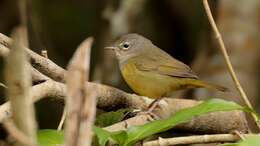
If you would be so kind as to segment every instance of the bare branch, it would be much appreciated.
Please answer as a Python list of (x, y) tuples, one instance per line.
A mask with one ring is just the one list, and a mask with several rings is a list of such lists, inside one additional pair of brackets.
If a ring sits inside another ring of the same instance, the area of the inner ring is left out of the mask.
[(51, 79), (34, 68), (30, 66), (31, 72), (32, 80), (34, 84), (40, 83), (46, 81)]
[[(40, 72), (34, 68), (31, 68), (32, 80), (35, 83), (39, 83), (50, 79), (50, 78), (44, 75)], [(7, 57), (10, 51), (10, 49), (3, 45), (5, 44), (3, 40), (9, 40), (9, 39), (5, 37), (5, 36), (0, 33), (0, 39), (3, 44), (0, 44), (0, 56), (5, 57), (3, 58)]]
[[(10, 99), (11, 107), (13, 115), (14, 122), (16, 125), (18, 129), (19, 129), (26, 135), (36, 144), (36, 124), (35, 119), (33, 102), (32, 97), (30, 93), (31, 81), (30, 70), (30, 66), (26, 55), (24, 50), (21, 46), (21, 41), (17, 32), (14, 36), (14, 40), (12, 45), (12, 49), (6, 59), (5, 73), (6, 85), (8, 86), (7, 91), (7, 97)], [(18, 141), (16, 144), (20, 146), (24, 144)]]
[(70, 62), (68, 67), (68, 71), (66, 79), (67, 85), (67, 92), (66, 105), (67, 113), (68, 117), (66, 121), (65, 134), (65, 141), (66, 139), (65, 145), (70, 146), (90, 146), (92, 139), (92, 124), (93, 126), (96, 110), (96, 98), (95, 100), (96, 90), (89, 90), (85, 87), (87, 83), (86, 82), (89, 77), (90, 55), (90, 49), (92, 44), (93, 38), (88, 38), (79, 46), (72, 58)]
[[(10, 51), (9, 48), (8, 48), (2, 44), (0, 44), (0, 56), (5, 57), (7, 56)], [(1, 32), (0, 34), (1, 36)]]
[[(34, 67), (42, 73), (55, 80), (55, 81), (59, 81), (64, 82), (65, 80), (65, 75), (66, 71), (62, 68), (47, 58), (44, 57), (34, 52), (27, 48), (25, 48), (26, 51), (29, 56), (32, 66)], [(8, 37), (0, 33), (0, 43), (2, 46), (1, 46), (0, 47), (0, 53), (4, 53), (5, 54), (0, 54), (2, 56), (6, 56), (8, 52), (7, 49), (10, 48), (10, 47), (12, 40)], [(5, 46), (5, 47), (6, 48), (2, 47), (3, 46)]]
[[(231, 111), (229, 112), (221, 112), (213, 113), (198, 117), (187, 123), (175, 127), (175, 129), (183, 130), (183, 131), (206, 133), (229, 133), (235, 130), (245, 133), (248, 131), (248, 128), (243, 112), (237, 111)], [(146, 97), (129, 94), (115, 88), (109, 87), (104, 85), (92, 83), (89, 82), (88, 85), (87, 90), (95, 89), (97, 92), (97, 104), (99, 108), (106, 109), (116, 107), (145, 108), (150, 104), (152, 100)], [(64, 84), (49, 80), (43, 83), (36, 85), (31, 88), (31, 92), (33, 95), (33, 100), (37, 101), (43, 98), (52, 97), (60, 99), (64, 99), (66, 91), (66, 88)], [(156, 114), (161, 116), (162, 118), (166, 118), (173, 114), (181, 109), (193, 106), (200, 102), (193, 100), (177, 99), (167, 98), (159, 103), (165, 104), (162, 109), (155, 109)], [(125, 130), (126, 126), (137, 125), (142, 125), (151, 121), (146, 115), (141, 115), (126, 120), (122, 122), (106, 127), (107, 130), (112, 131)], [(0, 124), (5, 119), (11, 116), (12, 114), (10, 111), (10, 104), (11, 103), (7, 102), (0, 106)]]
[(93, 38), (88, 38), (81, 43), (77, 50), (80, 52), (81, 56), (82, 57), (77, 57), (79, 58), (78, 63), (83, 62), (82, 64), (82, 68), (86, 71), (82, 72), (83, 77), (84, 76), (86, 76), (86, 79), (81, 81), (84, 89), (85, 94), (83, 98), (84, 98), (82, 105), (80, 121), (81, 121), (80, 126), (79, 136), (78, 143), (79, 141), (79, 146), (91, 146), (92, 136), (92, 127), (95, 121), (96, 109), (96, 100), (97, 92), (95, 89), (87, 88), (86, 89), (88, 82), (85, 82), (89, 80), (90, 65), (91, 45), (92, 47)]
[[(213, 143), (226, 142), (235, 142), (239, 140), (240, 140), (239, 136), (232, 134), (217, 134), (213, 135), (204, 135), (188, 136), (184, 137), (168, 138), (160, 138), (157, 140), (145, 142), (144, 141), (143, 146), (162, 146), (179, 145), (197, 144)], [(250, 135), (245, 135), (248, 136)]]
[[(30, 91), (32, 96), (32, 100), (35, 102), (43, 98), (52, 97), (54, 97), (60, 99), (64, 99), (65, 95), (65, 85), (60, 83), (49, 80), (43, 83), (33, 86)], [(1, 123), (5, 120), (11, 117), (12, 115), (11, 109), (10, 106), (10, 102), (6, 102), (0, 106), (0, 123)]]

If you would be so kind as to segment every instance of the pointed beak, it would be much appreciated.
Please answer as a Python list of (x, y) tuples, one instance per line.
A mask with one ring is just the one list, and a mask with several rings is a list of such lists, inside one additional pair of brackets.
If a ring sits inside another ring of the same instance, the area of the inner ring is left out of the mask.
[(112, 46), (108, 46), (110, 47), (105, 47), (105, 50), (114, 50), (114, 51), (118, 49), (119, 48)]

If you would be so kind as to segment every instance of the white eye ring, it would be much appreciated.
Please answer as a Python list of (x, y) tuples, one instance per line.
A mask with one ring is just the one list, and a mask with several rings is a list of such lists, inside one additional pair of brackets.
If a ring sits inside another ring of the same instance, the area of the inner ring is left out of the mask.
[(128, 50), (130, 46), (130, 43), (129, 42), (125, 42), (121, 44), (123, 50)]

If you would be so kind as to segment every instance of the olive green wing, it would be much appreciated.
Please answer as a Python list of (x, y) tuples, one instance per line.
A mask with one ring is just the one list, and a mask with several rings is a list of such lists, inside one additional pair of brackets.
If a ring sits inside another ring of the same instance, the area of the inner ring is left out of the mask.
[(138, 59), (139, 61), (135, 63), (137, 69), (144, 71), (155, 72), (164, 75), (176, 77), (185, 78), (192, 78), (197, 79), (198, 77), (194, 74), (190, 68), (190, 67), (179, 61), (171, 57), (153, 56), (149, 56), (151, 57), (140, 58)]

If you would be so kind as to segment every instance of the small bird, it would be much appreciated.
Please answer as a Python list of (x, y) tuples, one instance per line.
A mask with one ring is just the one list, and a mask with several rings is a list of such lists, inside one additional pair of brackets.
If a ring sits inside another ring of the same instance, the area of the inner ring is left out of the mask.
[(127, 84), (131, 87), (132, 90), (140, 95), (149, 97), (155, 99), (160, 99), (166, 96), (168, 96), (174, 91), (182, 89), (193, 88), (205, 88), (218, 90), (223, 92), (228, 90), (227, 88), (217, 85), (205, 82), (199, 79), (193, 72), (190, 67), (181, 62), (174, 58), (158, 47), (153, 44), (150, 40), (138, 34), (129, 34), (121, 36), (112, 46), (105, 48), (107, 49), (111, 49), (115, 51), (119, 64), (122, 75)]

